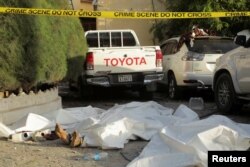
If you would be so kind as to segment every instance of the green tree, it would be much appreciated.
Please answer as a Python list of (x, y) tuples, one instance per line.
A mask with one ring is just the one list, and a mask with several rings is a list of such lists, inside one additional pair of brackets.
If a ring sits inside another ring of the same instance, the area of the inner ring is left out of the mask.
[[(34, 87), (45, 83), (48, 84), (55, 83), (65, 78), (74, 78), (79, 74), (82, 69), (81, 63), (85, 54), (87, 47), (84, 37), (84, 32), (82, 27), (78, 18), (66, 17), (21, 15), (7, 14), (2, 14), (0, 17), (0, 60), (0, 90), (13, 90), (22, 87), (26, 90), (29, 90)], [(0, 0), (0, 5), (14, 7), (37, 8), (68, 9), (68, 0), (25, 0), (21, 1), (11, 0), (7, 2), (3, 0)], [(76, 64), (67, 64), (68, 60), (76, 58), (76, 57), (82, 59)], [(69, 72), (68, 69), (74, 70), (74, 72)]]
[[(21, 83), (18, 81), (17, 76), (21, 73), (20, 71), (22, 68), (22, 58), (24, 54), (24, 49), (21, 44), (22, 42), (23, 44), (23, 36), (21, 35), (21, 31), (20, 31), (18, 22), (21, 22), (21, 18), (15, 15), (1, 14), (0, 17), (0, 90), (7, 90), (19, 87)], [(3, 6), (16, 6), (18, 5), (18, 1), (12, 0), (8, 1), (0, 0), (0, 5)]]
[[(250, 17), (229, 17), (227, 18), (222, 18), (200, 19), (182, 19), (162, 20), (152, 27), (152, 31), (154, 32), (155, 37), (157, 37), (160, 41), (166, 38), (182, 34), (191, 30), (191, 28), (194, 24), (198, 24), (202, 28), (210, 29), (217, 32), (218, 35), (229, 35), (227, 36), (235, 35), (239, 31), (246, 28), (250, 27)], [(230, 11), (234, 12), (241, 11), (249, 11), (250, 7), (250, 0), (240, 0), (236, 1), (232, 0), (195, 0), (191, 1), (181, 0), (165, 0), (166, 4), (166, 11), (177, 12), (220, 12)]]

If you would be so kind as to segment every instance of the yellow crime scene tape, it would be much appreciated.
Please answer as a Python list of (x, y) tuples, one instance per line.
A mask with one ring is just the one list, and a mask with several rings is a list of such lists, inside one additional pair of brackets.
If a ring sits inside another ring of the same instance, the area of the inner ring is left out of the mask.
[(46, 9), (42, 9), (26, 8), (0, 7), (0, 13), (16, 14), (31, 15), (37, 15), (56, 16), (60, 16), (81, 17), (104, 18), (109, 18), (130, 19), (173, 19), (204, 18), (209, 18), (230, 17), (248, 17), (250, 16), (250, 12), (248, 11), (234, 12), (150, 12), (128, 11), (94, 11), (72, 10), (68, 10)]

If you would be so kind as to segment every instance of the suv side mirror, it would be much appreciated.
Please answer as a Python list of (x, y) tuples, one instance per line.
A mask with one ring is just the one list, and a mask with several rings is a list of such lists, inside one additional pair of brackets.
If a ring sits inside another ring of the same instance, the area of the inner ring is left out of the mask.
[(235, 39), (235, 43), (238, 45), (245, 46), (246, 44), (246, 36), (244, 35), (237, 35)]

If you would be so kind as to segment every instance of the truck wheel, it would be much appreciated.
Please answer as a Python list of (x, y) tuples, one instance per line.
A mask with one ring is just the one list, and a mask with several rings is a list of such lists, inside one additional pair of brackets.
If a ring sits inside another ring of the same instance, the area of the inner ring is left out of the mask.
[(68, 84), (70, 92), (71, 91), (76, 91), (77, 89), (76, 83), (75, 85), (73, 81), (69, 81)]
[(236, 95), (232, 81), (232, 80), (229, 74), (225, 73), (222, 73), (218, 78), (215, 83), (214, 95), (215, 97), (215, 102), (217, 106), (218, 110), (224, 113), (228, 113), (233, 110), (232, 109), (236, 108), (240, 109), (241, 108), (243, 104), (239, 103), (236, 97)]
[(170, 75), (169, 73), (168, 82), (168, 95), (170, 99), (178, 99), (180, 96), (180, 89), (177, 85), (175, 77), (173, 73), (171, 73)]
[(78, 80), (78, 90), (79, 88), (78, 93), (80, 98), (89, 99), (93, 97), (94, 93), (93, 87), (89, 85), (88, 85), (85, 83), (84, 82), (83, 78), (79, 77)]

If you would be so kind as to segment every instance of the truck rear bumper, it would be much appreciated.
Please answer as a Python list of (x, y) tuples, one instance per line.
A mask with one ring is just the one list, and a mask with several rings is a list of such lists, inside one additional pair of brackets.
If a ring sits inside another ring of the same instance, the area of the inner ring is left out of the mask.
[[(147, 85), (158, 81), (163, 79), (163, 74), (161, 73), (138, 73), (136, 74), (119, 74), (104, 76), (92, 77), (88, 77), (86, 78), (87, 84), (94, 85), (102, 86), (107, 87), (117, 86), (136, 85)], [(131, 80), (125, 81), (119, 81), (119, 76), (125, 76), (123, 75), (130, 76), (131, 78)]]
[(108, 79), (108, 77), (96, 77), (92, 78), (87, 78), (87, 84), (93, 85), (97, 85), (106, 87), (110, 87), (110, 83)]
[(163, 79), (163, 74), (161, 73), (157, 73), (159, 74), (153, 74), (145, 75), (144, 80), (144, 84), (148, 84), (154, 82), (159, 81)]

